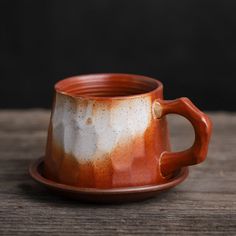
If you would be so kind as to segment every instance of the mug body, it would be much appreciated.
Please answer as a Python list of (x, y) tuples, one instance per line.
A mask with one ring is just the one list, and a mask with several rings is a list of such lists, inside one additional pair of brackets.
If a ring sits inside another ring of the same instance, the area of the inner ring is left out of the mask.
[(170, 149), (169, 144), (166, 119), (165, 117), (156, 120), (153, 110), (153, 103), (158, 98), (163, 99), (163, 89), (162, 85), (159, 81), (143, 76), (123, 74), (98, 74), (73, 77), (58, 82), (55, 86), (56, 92), (49, 126), (45, 162), (44, 175), (48, 178), (58, 182), (79, 187), (100, 188), (113, 188), (139, 186), (163, 183), (167, 181), (161, 174), (159, 168), (159, 162), (161, 153)]

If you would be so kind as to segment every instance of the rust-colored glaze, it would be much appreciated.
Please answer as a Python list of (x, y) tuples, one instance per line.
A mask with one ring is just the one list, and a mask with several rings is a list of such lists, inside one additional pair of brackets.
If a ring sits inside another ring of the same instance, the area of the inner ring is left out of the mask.
[[(160, 120), (156, 122), (152, 122), (152, 124), (145, 132), (144, 136), (136, 137), (132, 142), (117, 146), (112, 152), (101, 160), (97, 159), (92, 162), (78, 162), (74, 156), (66, 153), (55, 143), (51, 144), (45, 160), (45, 176), (55, 181), (70, 185), (81, 187), (112, 188), (135, 186), (139, 186), (151, 184), (164, 183), (168, 181), (160, 175), (158, 160), (162, 150), (169, 150), (169, 145), (167, 137), (164, 132), (157, 133), (158, 124), (164, 122)], [(166, 142), (156, 142), (164, 138), (166, 138)]]
[(134, 96), (139, 96), (147, 93), (151, 95), (157, 93), (158, 93), (161, 98), (162, 94), (162, 85), (159, 81), (149, 78), (145, 76), (126, 74), (96, 74), (92, 75), (87, 75), (77, 76), (66, 79), (60, 81), (55, 85), (55, 89), (57, 93), (65, 94), (71, 97), (76, 97), (93, 98), (96, 100), (114, 100), (115, 98), (124, 99), (130, 98)]
[[(111, 151), (99, 155), (95, 154), (88, 160), (66, 151), (55, 139), (55, 133), (53, 129), (53, 118), (50, 119), (46, 152), (44, 160), (44, 174), (47, 178), (59, 183), (85, 188), (109, 189), (116, 188), (163, 184), (167, 183), (176, 173), (180, 168), (185, 166), (199, 163), (206, 157), (211, 127), (210, 122), (206, 115), (199, 111), (189, 100), (183, 99), (171, 101), (163, 101), (163, 85), (158, 81), (144, 76), (121, 74), (99, 74), (74, 77), (60, 81), (55, 86), (56, 94), (53, 107), (52, 116), (56, 111), (56, 104), (58, 107), (58, 99), (62, 101), (68, 101), (74, 113), (88, 109), (92, 102), (92, 111), (90, 116), (85, 118), (84, 124), (87, 129), (91, 129), (96, 121), (95, 117), (103, 111), (109, 114), (113, 110), (119, 109), (120, 104), (130, 105), (130, 109), (132, 109), (132, 101), (143, 103), (143, 99), (150, 102), (150, 109), (148, 109), (150, 120), (144, 132), (131, 135), (127, 132), (128, 139), (119, 140)], [(171, 153), (170, 148), (167, 125), (165, 115), (169, 113), (176, 113), (184, 116), (192, 122), (196, 133), (196, 139), (193, 147), (186, 151), (178, 153)], [(105, 138), (110, 139), (106, 132), (112, 127), (108, 125), (103, 134)], [(142, 115), (137, 110), (137, 116)], [(64, 125), (63, 129), (69, 128)], [(157, 102), (159, 106), (154, 107)], [(109, 117), (111, 120), (116, 118)]]
[(159, 184), (133, 187), (119, 188), (105, 189), (77, 187), (69, 185), (59, 183), (51, 180), (44, 177), (43, 174), (44, 165), (43, 158), (40, 158), (30, 164), (29, 168), (29, 172), (33, 179), (44, 186), (48, 188), (57, 194), (77, 200), (81, 201), (97, 203), (119, 203), (139, 201), (153, 197), (179, 184), (187, 178), (188, 174), (188, 168), (182, 168), (180, 172), (179, 172), (165, 183), (163, 184)]
[(184, 151), (178, 152), (170, 152), (166, 151), (161, 155), (160, 162), (161, 172), (163, 176), (167, 176), (174, 172), (173, 171), (178, 169), (182, 167), (196, 164), (200, 163), (205, 160), (208, 150), (208, 146), (210, 139), (212, 128), (212, 124), (208, 116), (200, 111), (188, 98), (183, 97), (175, 100), (167, 101), (160, 100), (158, 101), (162, 107), (161, 116), (160, 118), (168, 114), (173, 113), (181, 115), (188, 119), (194, 127), (195, 135), (195, 139), (194, 143), (192, 147)]

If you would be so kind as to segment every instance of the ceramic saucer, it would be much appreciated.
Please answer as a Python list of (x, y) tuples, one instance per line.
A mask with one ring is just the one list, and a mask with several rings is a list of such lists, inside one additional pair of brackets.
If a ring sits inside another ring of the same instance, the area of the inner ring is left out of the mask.
[(188, 174), (188, 168), (182, 168), (177, 175), (168, 182), (164, 184), (154, 185), (150, 185), (134, 187), (118, 188), (108, 189), (86, 188), (82, 188), (68, 185), (55, 182), (51, 180), (45, 178), (42, 174), (43, 167), (44, 163), (43, 162), (43, 158), (40, 158), (30, 164), (29, 168), (29, 172), (32, 178), (39, 183), (59, 194), (71, 198), (83, 201), (91, 202), (106, 203), (110, 203), (127, 202), (143, 200), (149, 198), (156, 196), (159, 193), (166, 190), (171, 188), (179, 184), (187, 178)]

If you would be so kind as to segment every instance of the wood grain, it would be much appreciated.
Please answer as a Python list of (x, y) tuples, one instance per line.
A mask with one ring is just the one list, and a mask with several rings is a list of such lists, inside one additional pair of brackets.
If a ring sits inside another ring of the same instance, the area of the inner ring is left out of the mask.
[[(214, 131), (207, 160), (202, 165), (190, 167), (190, 175), (185, 182), (173, 189), (147, 201), (120, 205), (102, 205), (86, 204), (65, 199), (52, 194), (29, 178), (27, 169), (30, 161), (36, 159), (44, 153), (47, 125), (48, 127), (49, 112), (45, 110), (4, 111), (0, 111), (0, 235), (126, 235), (236, 235), (236, 113), (210, 113), (214, 126)], [(173, 146), (176, 151), (192, 144), (193, 134), (191, 127), (186, 120), (173, 115), (169, 120)]]

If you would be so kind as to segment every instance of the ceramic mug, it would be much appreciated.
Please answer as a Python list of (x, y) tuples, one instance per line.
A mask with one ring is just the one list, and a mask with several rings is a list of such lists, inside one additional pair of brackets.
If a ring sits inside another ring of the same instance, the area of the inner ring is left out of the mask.
[[(163, 84), (159, 81), (145, 76), (125, 74), (97, 74), (72, 77), (58, 82), (55, 86), (56, 91), (48, 133), (47, 145), (45, 159), (44, 175), (48, 178), (57, 182), (74, 186), (93, 188), (113, 188), (151, 185), (165, 183), (183, 167), (200, 163), (206, 158), (211, 131), (211, 122), (207, 116), (195, 107), (188, 98), (181, 98), (174, 100), (163, 100)], [(182, 152), (171, 152), (168, 134), (166, 116), (169, 112), (181, 115), (188, 119), (192, 124), (195, 132), (195, 140), (193, 146)]]

